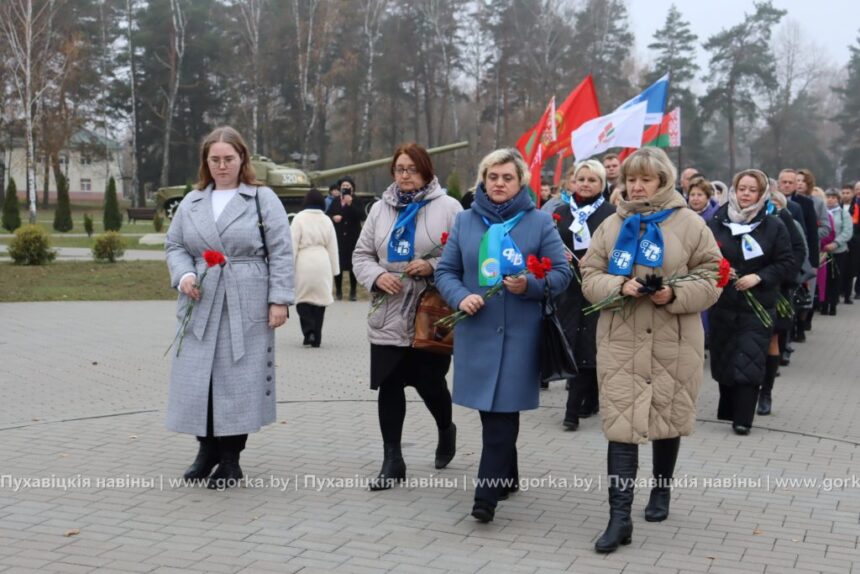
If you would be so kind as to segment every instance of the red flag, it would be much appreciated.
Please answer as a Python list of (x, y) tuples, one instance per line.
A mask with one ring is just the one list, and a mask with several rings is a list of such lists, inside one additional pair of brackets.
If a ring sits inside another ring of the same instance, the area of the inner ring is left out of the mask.
[(557, 160), (556, 167), (553, 180), (553, 185), (559, 185), (562, 177), (564, 158), (565, 157), (563, 153), (560, 153), (556, 156)]
[(535, 125), (518, 139), (516, 147), (520, 151), (527, 163), (531, 164), (535, 156), (549, 145), (556, 140), (557, 134), (555, 119), (556, 112), (555, 103), (555, 97), (552, 97), (540, 119)]
[(558, 139), (545, 150), (545, 156), (550, 158), (566, 148), (570, 148), (571, 133), (587, 121), (601, 116), (592, 76), (588, 75), (580, 84), (573, 89), (556, 111), (556, 117), (557, 131), (559, 135)]

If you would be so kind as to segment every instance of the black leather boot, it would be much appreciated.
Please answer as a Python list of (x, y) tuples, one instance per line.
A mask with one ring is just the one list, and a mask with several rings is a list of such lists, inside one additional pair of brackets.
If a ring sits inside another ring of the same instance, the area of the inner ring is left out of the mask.
[(652, 442), (653, 464), (653, 477), (657, 480), (657, 485), (651, 491), (648, 504), (645, 509), (645, 520), (651, 522), (665, 521), (668, 516), (671, 496), (671, 484), (680, 444), (680, 437), (676, 438), (656, 440)]
[(195, 459), (185, 472), (183, 476), (184, 480), (200, 480), (208, 477), (214, 468), (220, 461), (217, 439), (210, 437), (198, 437), (199, 447), (197, 455)]
[(370, 482), (370, 490), (374, 491), (390, 489), (397, 483), (405, 479), (406, 467), (402, 454), (400, 443), (386, 443), (384, 446), (384, 458), (380, 472), (378, 476)]
[(239, 464), (240, 453), (244, 446), (244, 437), (239, 436), (235, 437), (223, 437), (218, 439), (218, 445), (220, 456), (220, 463), (215, 471), (209, 478), (207, 487), (210, 489), (221, 490), (232, 487), (238, 486), (238, 483), (244, 476), (241, 468)]
[(632, 537), (632, 529), (631, 509), (634, 493), (634, 484), (637, 472), (638, 458), (638, 445), (634, 444), (621, 443), (609, 441), (607, 467), (608, 466), (610, 519), (605, 531), (595, 544), (595, 551), (602, 553), (610, 553), (615, 551), (619, 545), (626, 545), (631, 543)]
[(446, 467), (454, 457), (456, 452), (456, 426), (452, 421), (446, 429), (437, 431), (439, 435), (435, 457), (435, 469), (442, 469)]
[(757, 414), (764, 416), (770, 415), (772, 407), (772, 391), (780, 360), (780, 356), (772, 356), (768, 355), (766, 358), (766, 363), (765, 378), (759, 392)]

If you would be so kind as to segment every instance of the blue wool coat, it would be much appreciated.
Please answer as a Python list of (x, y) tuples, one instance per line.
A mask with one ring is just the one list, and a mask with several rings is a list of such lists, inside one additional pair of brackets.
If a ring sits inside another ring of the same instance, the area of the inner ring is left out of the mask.
[[(462, 406), (490, 412), (514, 412), (538, 408), (540, 383), (539, 351), (541, 340), (541, 302), (544, 292), (545, 281), (528, 274), (528, 285), (525, 294), (515, 296), (504, 289), (497, 295), (487, 300), (485, 305), (477, 314), (462, 321), (455, 326), (453, 402)], [(512, 238), (524, 256), (550, 257), (553, 269), (547, 274), (554, 295), (564, 291), (573, 275), (565, 258), (563, 244), (551, 216), (536, 209), (525, 188), (519, 192), (510, 208), (499, 217), (483, 189), (479, 186), (473, 208), (458, 214), (435, 274), (436, 286), (451, 307), (457, 309), (464, 298), (473, 293), (483, 294), (487, 288), (478, 285), (478, 259), (481, 240), (488, 228), (481, 216), (494, 223), (509, 219), (521, 211), (527, 212), (511, 233)]]

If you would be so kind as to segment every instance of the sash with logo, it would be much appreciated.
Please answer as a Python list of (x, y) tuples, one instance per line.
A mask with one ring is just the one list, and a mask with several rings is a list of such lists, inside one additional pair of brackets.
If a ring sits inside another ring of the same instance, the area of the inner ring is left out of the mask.
[(503, 276), (518, 273), (525, 268), (524, 258), (519, 248), (510, 236), (510, 232), (519, 222), (525, 214), (524, 210), (510, 219), (501, 223), (491, 224), (485, 217), (481, 217), (489, 229), (483, 235), (479, 250), (478, 272), (479, 276), (479, 285), (483, 287), (492, 286), (500, 282)]
[[(609, 260), (608, 273), (615, 275), (630, 275), (635, 264), (654, 268), (662, 266), (664, 246), (663, 235), (659, 225), (673, 213), (676, 208), (672, 208), (644, 216), (637, 214), (630, 215), (624, 220)], [(646, 223), (646, 230), (640, 239), (639, 235), (641, 223)]]
[(570, 205), (573, 221), (569, 228), (573, 235), (574, 243), (574, 251), (587, 249), (590, 245), (591, 237), (590, 231), (587, 225), (587, 220), (605, 201), (604, 197), (601, 195), (596, 201), (589, 205), (579, 208), (573, 198), (571, 198)]
[(752, 237), (751, 232), (762, 222), (760, 221), (750, 224), (740, 224), (727, 221), (723, 221), (724, 225), (730, 229), (733, 237), (735, 236), (742, 235), (741, 240), (742, 253), (745, 260), (749, 260), (763, 255), (763, 251), (759, 243)]

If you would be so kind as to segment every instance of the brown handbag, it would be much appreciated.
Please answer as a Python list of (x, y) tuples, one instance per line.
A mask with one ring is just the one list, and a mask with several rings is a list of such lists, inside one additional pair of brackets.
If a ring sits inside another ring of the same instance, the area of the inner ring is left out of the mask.
[(436, 322), (454, 312), (447, 304), (435, 286), (430, 285), (424, 289), (419, 297), (416, 310), (413, 348), (444, 354), (452, 354), (454, 334), (452, 329), (435, 326)]

